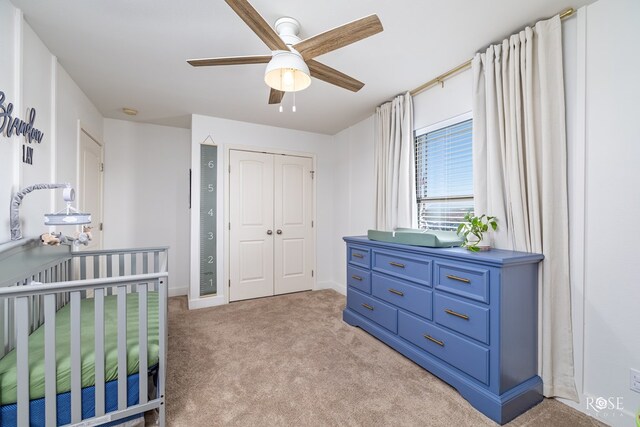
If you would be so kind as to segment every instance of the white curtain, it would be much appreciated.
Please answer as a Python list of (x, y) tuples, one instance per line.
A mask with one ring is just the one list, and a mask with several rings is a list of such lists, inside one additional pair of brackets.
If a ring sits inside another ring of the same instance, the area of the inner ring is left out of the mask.
[(473, 140), (474, 195), (476, 212), (498, 216), (501, 231), (495, 234), (494, 246), (501, 248), (543, 253), (545, 258), (540, 267), (539, 330), (539, 368), (544, 385), (544, 395), (565, 397), (577, 401), (574, 377), (569, 269), (567, 175), (564, 90), (560, 17), (556, 16), (512, 36), (500, 45), (490, 46), (485, 53), (477, 54), (472, 62), (473, 76)]
[(390, 231), (399, 227), (412, 228), (417, 228), (417, 208), (415, 184), (415, 161), (413, 131), (413, 108), (411, 94), (407, 92), (382, 105), (376, 109), (375, 124), (375, 162), (376, 184), (376, 229)]

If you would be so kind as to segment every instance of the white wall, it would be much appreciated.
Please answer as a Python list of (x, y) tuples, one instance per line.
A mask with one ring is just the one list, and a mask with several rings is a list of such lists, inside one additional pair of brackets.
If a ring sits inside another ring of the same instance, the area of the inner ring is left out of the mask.
[[(629, 368), (640, 370), (640, 291), (637, 279), (640, 275), (640, 265), (636, 259), (636, 234), (629, 227), (640, 215), (640, 201), (633, 186), (640, 178), (637, 116), (639, 112), (640, 84), (638, 78), (639, 56), (629, 53), (638, 51), (640, 40), (636, 23), (640, 15), (640, 4), (635, 0), (601, 0), (581, 10), (577, 27), (575, 142), (574, 151), (583, 163), (578, 165), (574, 183), (576, 201), (583, 204), (582, 215), (577, 217), (579, 228), (574, 230), (574, 250), (580, 256), (571, 272), (581, 281), (574, 282), (574, 331), (578, 344), (575, 355), (578, 381), (583, 399), (578, 408), (613, 426), (633, 425), (632, 417), (640, 408), (640, 394), (629, 390)], [(622, 397), (624, 412), (606, 410), (598, 412), (586, 408), (586, 399)]]
[[(6, 61), (0, 68), (0, 90), (5, 93), (4, 107), (6, 108), (9, 102), (16, 104), (19, 100), (19, 78), (20, 70), (18, 56), (21, 52), (21, 31), (20, 27), (22, 20), (17, 11), (8, 0), (0, 0), (0, 50), (3, 54)], [(17, 137), (7, 138), (3, 132), (0, 136), (0, 244), (10, 239), (8, 207), (12, 196), (19, 184), (19, 165), (16, 155), (21, 142)]]
[[(340, 132), (333, 137), (333, 144), (335, 148), (334, 185), (334, 206), (333, 219), (334, 227), (331, 243), (333, 258), (333, 287), (343, 293), (346, 293), (346, 254), (343, 236), (366, 235), (368, 229), (375, 229), (375, 182), (374, 159), (374, 114), (366, 119)], [(419, 129), (459, 115), (471, 111), (471, 71), (465, 71), (446, 81), (444, 87), (435, 87), (414, 97), (414, 128)]]
[[(29, 145), (34, 149), (33, 165), (22, 163), (21, 152), (24, 138), (0, 136), (0, 244), (10, 240), (8, 207), (12, 196), (16, 190), (36, 183), (67, 182), (77, 185), (77, 169), (78, 123), (86, 124), (94, 138), (102, 141), (102, 116), (59, 64), (56, 59), (24, 20), (21, 11), (13, 6), (8, 0), (0, 0), (0, 50), (3, 54), (4, 64), (0, 69), (0, 90), (6, 94), (5, 106), (10, 102), (14, 103), (13, 117), (27, 118), (27, 109), (35, 107), (37, 114), (34, 125), (45, 133), (41, 144), (33, 143)], [(20, 210), (24, 237), (35, 237), (48, 230), (43, 224), (43, 214), (59, 209), (63, 203), (60, 191), (41, 190), (31, 193), (24, 199)]]
[(190, 131), (186, 129), (109, 119), (104, 119), (105, 156), (104, 193), (104, 247), (110, 249), (140, 247), (169, 246), (169, 292), (170, 296), (187, 294), (189, 279), (189, 178), (190, 156)]
[(333, 221), (334, 227), (331, 242), (331, 248), (333, 259), (333, 288), (344, 294), (346, 293), (346, 252), (343, 237), (353, 235), (366, 235), (367, 230), (375, 228), (375, 184), (374, 161), (374, 115), (336, 134), (333, 138), (335, 161), (333, 171), (334, 180), (333, 187), (334, 206), (333, 215)]
[[(79, 158), (79, 133), (82, 128), (97, 141), (104, 144), (103, 133), (103, 117), (97, 109), (61, 66), (56, 63), (55, 115), (56, 119), (56, 148), (55, 152), (57, 181), (62, 182), (69, 182), (78, 184), (79, 176), (78, 166)], [(57, 211), (63, 208), (64, 200), (60, 197), (55, 197)]]
[[(639, 180), (640, 146), (637, 142), (638, 101), (640, 97), (637, 55), (630, 55), (640, 44), (636, 22), (640, 14), (640, 3), (633, 0), (601, 0), (579, 11), (579, 17), (563, 21), (563, 43), (568, 153), (572, 302), (576, 384), (581, 395), (581, 403), (565, 402), (611, 425), (632, 425), (631, 415), (640, 407), (640, 395), (629, 390), (629, 368), (640, 369), (640, 288), (635, 280), (640, 274), (640, 265), (634, 259), (635, 232), (619, 231), (640, 215), (640, 199), (634, 196), (632, 183)], [(334, 255), (334, 282), (343, 289), (345, 285), (345, 260), (342, 236), (365, 233), (374, 224), (373, 217), (354, 210), (349, 197), (369, 194), (367, 202), (358, 204), (373, 210), (373, 122), (372, 117), (335, 135), (336, 159), (334, 190), (335, 198), (333, 249)], [(419, 129), (471, 110), (472, 73), (468, 70), (446, 81), (443, 88), (435, 87), (414, 98), (415, 128)], [(623, 397), (625, 412), (598, 413), (587, 409), (586, 398)], [(367, 176), (370, 180), (353, 180), (353, 175)], [(615, 225), (606, 220), (615, 212)]]
[[(332, 287), (333, 266), (331, 252), (331, 233), (333, 229), (333, 215), (334, 199), (332, 194), (334, 175), (333, 163), (334, 159), (332, 140), (330, 136), (262, 125), (198, 115), (192, 115), (192, 150), (193, 192), (194, 209), (192, 213), (192, 259), (191, 272), (192, 292), (190, 299), (190, 306), (201, 306), (197, 300), (198, 290), (198, 231), (196, 217), (199, 198), (198, 192), (199, 176), (199, 146), (209, 135), (218, 146), (218, 206), (222, 207), (227, 175), (221, 172), (226, 170), (227, 160), (224, 155), (227, 146), (242, 146), (264, 151), (279, 150), (308, 153), (315, 155), (316, 215), (316, 288)], [(227, 235), (227, 229), (223, 226), (229, 221), (224, 216), (224, 209), (218, 209), (218, 289), (224, 292), (227, 276), (225, 270), (227, 263), (222, 244)], [(295, 120), (295, 115), (291, 115), (291, 120)]]
[(444, 86), (436, 86), (414, 97), (414, 126), (416, 130), (420, 129), (471, 111), (472, 109), (472, 71), (469, 69), (452, 77), (444, 82)]

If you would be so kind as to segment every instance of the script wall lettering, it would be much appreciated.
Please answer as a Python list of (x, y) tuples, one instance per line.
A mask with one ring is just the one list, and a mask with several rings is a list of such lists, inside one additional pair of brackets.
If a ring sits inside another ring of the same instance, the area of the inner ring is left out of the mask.
[(34, 152), (33, 148), (25, 144), (37, 143), (41, 145), (44, 134), (41, 130), (37, 129), (34, 125), (36, 117), (36, 110), (32, 108), (28, 110), (28, 121), (13, 116), (14, 104), (9, 102), (5, 106), (5, 96), (4, 92), (0, 91), (0, 134), (10, 137), (14, 135), (18, 136), (23, 135), (26, 141), (23, 145), (22, 150), (22, 161), (27, 164), (33, 165), (33, 156)]

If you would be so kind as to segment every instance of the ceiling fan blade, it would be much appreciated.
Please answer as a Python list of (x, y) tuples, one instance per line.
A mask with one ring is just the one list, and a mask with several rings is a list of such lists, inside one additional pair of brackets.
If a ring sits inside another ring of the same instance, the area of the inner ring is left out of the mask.
[(373, 14), (317, 35), (299, 42), (293, 46), (303, 57), (306, 60), (333, 51), (378, 33), (383, 31), (382, 25), (377, 15)]
[(245, 0), (225, 0), (226, 2), (236, 13), (258, 36), (271, 50), (289, 50), (287, 46), (278, 35), (249, 2)]
[(285, 93), (285, 92), (281, 91), (271, 88), (269, 96), (269, 104), (280, 104), (282, 100)]
[(268, 63), (272, 59), (272, 55), (256, 55), (254, 56), (244, 56), (226, 57), (210, 58), (194, 59), (186, 60), (189, 64), (195, 67), (204, 66), (233, 65), (248, 64), (259, 64)]
[(341, 72), (314, 60), (308, 60), (306, 62), (310, 70), (311, 76), (337, 86), (356, 92), (360, 90), (365, 84)]

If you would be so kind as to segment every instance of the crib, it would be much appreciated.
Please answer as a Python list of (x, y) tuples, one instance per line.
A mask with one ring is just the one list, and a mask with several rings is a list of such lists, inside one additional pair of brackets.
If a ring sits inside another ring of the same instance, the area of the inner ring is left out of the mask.
[(154, 409), (158, 411), (159, 426), (165, 426), (165, 389), (167, 342), (167, 324), (168, 248), (162, 247), (136, 249), (74, 252), (69, 246), (42, 246), (39, 239), (8, 243), (0, 246), (0, 426), (115, 425)]

